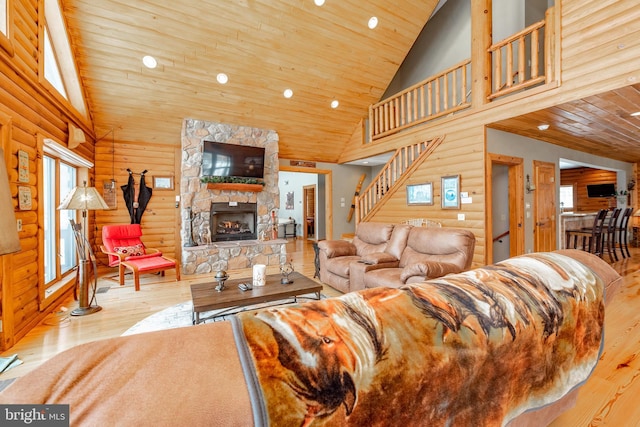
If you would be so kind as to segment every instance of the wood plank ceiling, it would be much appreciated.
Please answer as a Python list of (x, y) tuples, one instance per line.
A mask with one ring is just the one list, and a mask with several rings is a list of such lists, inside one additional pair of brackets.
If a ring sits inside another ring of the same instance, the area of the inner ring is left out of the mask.
[[(179, 145), (182, 119), (191, 118), (277, 130), (280, 138), (280, 156), (284, 158), (336, 162), (370, 105), (379, 100), (417, 37), (438, 4), (438, 0), (329, 0), (320, 8), (311, 0), (102, 0), (61, 0), (81, 76), (98, 138), (114, 128), (116, 142), (148, 142)], [(147, 69), (142, 64), (143, 55), (153, 55), (159, 63), (156, 69)], [(227, 85), (216, 83), (216, 75), (222, 72), (229, 76)], [(370, 30), (366, 24), (373, 15), (380, 21), (377, 28)], [(285, 99), (282, 93), (287, 88), (294, 90), (293, 98)], [(329, 106), (334, 98), (341, 104), (335, 110)]]
[[(640, 116), (630, 116), (635, 112), (640, 112), (640, 83), (607, 92), (560, 105), (493, 123), (489, 127), (548, 142), (565, 147), (627, 162), (640, 162)], [(537, 125), (548, 124), (549, 130), (538, 130)]]

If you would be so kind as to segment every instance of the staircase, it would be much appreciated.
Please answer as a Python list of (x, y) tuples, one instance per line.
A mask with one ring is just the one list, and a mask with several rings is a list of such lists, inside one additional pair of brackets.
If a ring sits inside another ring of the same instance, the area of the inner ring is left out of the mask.
[(394, 192), (397, 185), (402, 184), (411, 174), (429, 155), (444, 139), (444, 135), (431, 140), (399, 148), (365, 190), (361, 192), (356, 201), (356, 225), (360, 222), (365, 221), (372, 216), (379, 207), (384, 199)]

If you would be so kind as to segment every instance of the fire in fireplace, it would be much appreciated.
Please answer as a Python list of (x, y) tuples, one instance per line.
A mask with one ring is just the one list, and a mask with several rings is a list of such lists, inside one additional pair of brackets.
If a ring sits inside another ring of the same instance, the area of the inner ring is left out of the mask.
[(210, 219), (212, 241), (250, 240), (257, 239), (257, 203), (231, 203), (212, 203), (211, 210), (211, 221)]

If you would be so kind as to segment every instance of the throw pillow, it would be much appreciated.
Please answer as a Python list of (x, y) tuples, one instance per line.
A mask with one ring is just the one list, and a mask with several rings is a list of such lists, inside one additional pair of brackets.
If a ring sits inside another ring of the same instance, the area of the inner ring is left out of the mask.
[(128, 246), (114, 247), (114, 250), (116, 253), (128, 256), (137, 256), (144, 255), (145, 253), (144, 246), (141, 244), (137, 244), (132, 246)]

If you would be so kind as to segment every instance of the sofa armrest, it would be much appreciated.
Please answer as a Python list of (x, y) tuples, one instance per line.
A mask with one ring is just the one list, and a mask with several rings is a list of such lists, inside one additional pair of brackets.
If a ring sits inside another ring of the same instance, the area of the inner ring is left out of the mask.
[(374, 264), (368, 264), (364, 262), (358, 261), (351, 262), (349, 266), (349, 279), (350, 277), (349, 292), (356, 291), (365, 289), (365, 282), (364, 278), (367, 272), (379, 269), (388, 268), (398, 268), (400, 262), (393, 257), (392, 256), (393, 261), (387, 262), (382, 262)]
[(384, 263), (388, 263), (399, 262), (399, 260), (394, 256), (388, 253), (376, 252), (378, 253), (372, 253), (362, 256), (361, 262), (371, 265), (375, 265)]
[(451, 273), (456, 273), (460, 272), (460, 267), (454, 264), (434, 261), (424, 261), (417, 263), (411, 264), (404, 267), (401, 273), (400, 278), (403, 283), (405, 283), (412, 277), (418, 276), (425, 279), (441, 277)]
[(319, 250), (323, 251), (328, 259), (337, 257), (342, 256), (351, 256), (356, 255), (356, 247), (352, 243), (342, 240), (323, 240), (318, 242), (318, 246)]

